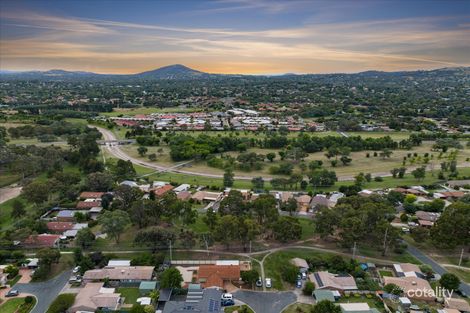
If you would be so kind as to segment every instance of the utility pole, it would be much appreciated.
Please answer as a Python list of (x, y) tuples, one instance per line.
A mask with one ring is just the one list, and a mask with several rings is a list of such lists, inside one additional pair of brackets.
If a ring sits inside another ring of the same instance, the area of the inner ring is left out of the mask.
[(386, 249), (387, 247), (386, 242), (388, 234), (388, 230), (389, 228), (387, 227), (385, 232), (384, 241), (384, 245), (383, 256), (387, 255), (386, 254)]
[(463, 259), (464, 249), (465, 248), (462, 248), (460, 257), (458, 266), (460, 267), (458, 268), (461, 268), (461, 264)]
[(170, 239), (169, 243), (170, 253), (170, 265), (172, 262), (172, 242)]

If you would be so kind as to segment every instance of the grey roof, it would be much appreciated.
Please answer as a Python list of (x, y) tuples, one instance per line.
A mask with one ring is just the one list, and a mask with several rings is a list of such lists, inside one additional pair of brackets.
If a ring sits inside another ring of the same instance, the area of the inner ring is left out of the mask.
[(61, 210), (63, 211), (59, 211), (59, 214), (58, 212), (57, 217), (73, 217), (75, 213), (73, 212), (75, 211), (67, 210)]
[(222, 291), (215, 289), (207, 289), (201, 290), (195, 289), (189, 291), (187, 296), (186, 301), (172, 301), (166, 302), (163, 313), (175, 313), (186, 312), (209, 313), (223, 313), (223, 307), (221, 307), (221, 299)]

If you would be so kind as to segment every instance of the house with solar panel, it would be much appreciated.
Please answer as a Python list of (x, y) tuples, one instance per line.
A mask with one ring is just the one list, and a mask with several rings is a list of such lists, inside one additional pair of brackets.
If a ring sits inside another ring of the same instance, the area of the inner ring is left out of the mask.
[(189, 313), (193, 312), (202, 313), (223, 313), (223, 308), (221, 305), (221, 299), (222, 293), (219, 289), (210, 288), (202, 289), (199, 284), (190, 284), (188, 287), (188, 292), (185, 301), (167, 301), (163, 309), (163, 313)]
[(321, 290), (322, 289), (330, 290), (335, 291), (335, 290), (342, 293), (347, 292), (358, 290), (354, 277), (348, 274), (336, 274), (330, 273), (326, 271), (320, 271), (309, 275), (310, 281), (314, 282), (317, 289)]

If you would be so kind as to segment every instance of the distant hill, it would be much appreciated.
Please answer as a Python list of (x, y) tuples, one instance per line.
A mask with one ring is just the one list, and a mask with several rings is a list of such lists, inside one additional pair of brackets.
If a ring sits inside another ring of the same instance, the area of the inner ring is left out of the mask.
[(245, 75), (213, 74), (207, 73), (190, 68), (181, 64), (175, 64), (136, 74), (123, 75), (113, 74), (102, 74), (80, 71), (69, 71), (56, 69), (45, 71), (29, 71), (23, 72), (3, 70), (0, 71), (0, 80), (58, 80), (90, 80), (94, 81), (109, 80), (115, 81), (128, 80), (186, 80), (209, 79), (236, 79), (240, 78), (269, 79), (277, 80), (279, 79), (312, 80), (320, 79), (325, 82), (337, 82), (345, 79), (349, 80), (354, 79), (374, 79), (378, 80), (394, 78), (402, 78), (410, 76), (419, 77), (438, 77), (450, 75), (455, 75), (468, 77), (470, 71), (470, 67), (466, 67), (444, 68), (432, 70), (405, 71), (389, 72), (371, 70), (357, 73), (315, 74), (298, 74), (288, 73), (281, 75), (265, 76), (267, 75)]
[(145, 78), (160, 79), (187, 79), (206, 78), (210, 76), (210, 74), (195, 70), (180, 64), (174, 64), (176, 65), (171, 65), (133, 75), (132, 76)]

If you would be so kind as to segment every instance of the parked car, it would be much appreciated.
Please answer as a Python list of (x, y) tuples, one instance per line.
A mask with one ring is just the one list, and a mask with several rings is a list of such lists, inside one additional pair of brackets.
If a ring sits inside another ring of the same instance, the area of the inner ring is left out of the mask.
[(73, 276), (69, 279), (69, 283), (73, 284), (77, 283), (81, 283), (82, 281), (81, 277), (79, 276)]
[(231, 306), (235, 304), (234, 300), (230, 299), (225, 299), (227, 300), (221, 300), (221, 306)]
[(297, 276), (297, 280), (301, 280), (302, 279), (301, 274), (298, 274)]
[(73, 274), (75, 274), (79, 273), (81, 268), (79, 267), (81, 266), (78, 266), (73, 269)]
[(223, 295), (222, 293), (221, 299), (224, 300), (233, 300), (233, 295), (230, 293), (224, 293)]
[(301, 280), (297, 280), (296, 282), (296, 286), (297, 288), (301, 288), (302, 286), (302, 281)]
[(271, 278), (266, 278), (265, 281), (265, 285), (267, 288), (271, 288), (272, 286), (272, 282)]
[(256, 282), (256, 286), (258, 287), (262, 287), (263, 286), (262, 279), (260, 276)]
[(5, 296), (6, 297), (15, 297), (19, 295), (19, 291), (15, 289), (13, 289), (9, 291), (8, 292)]
[(302, 272), (301, 275), (303, 280), (306, 280), (307, 278), (307, 273), (306, 272)]

